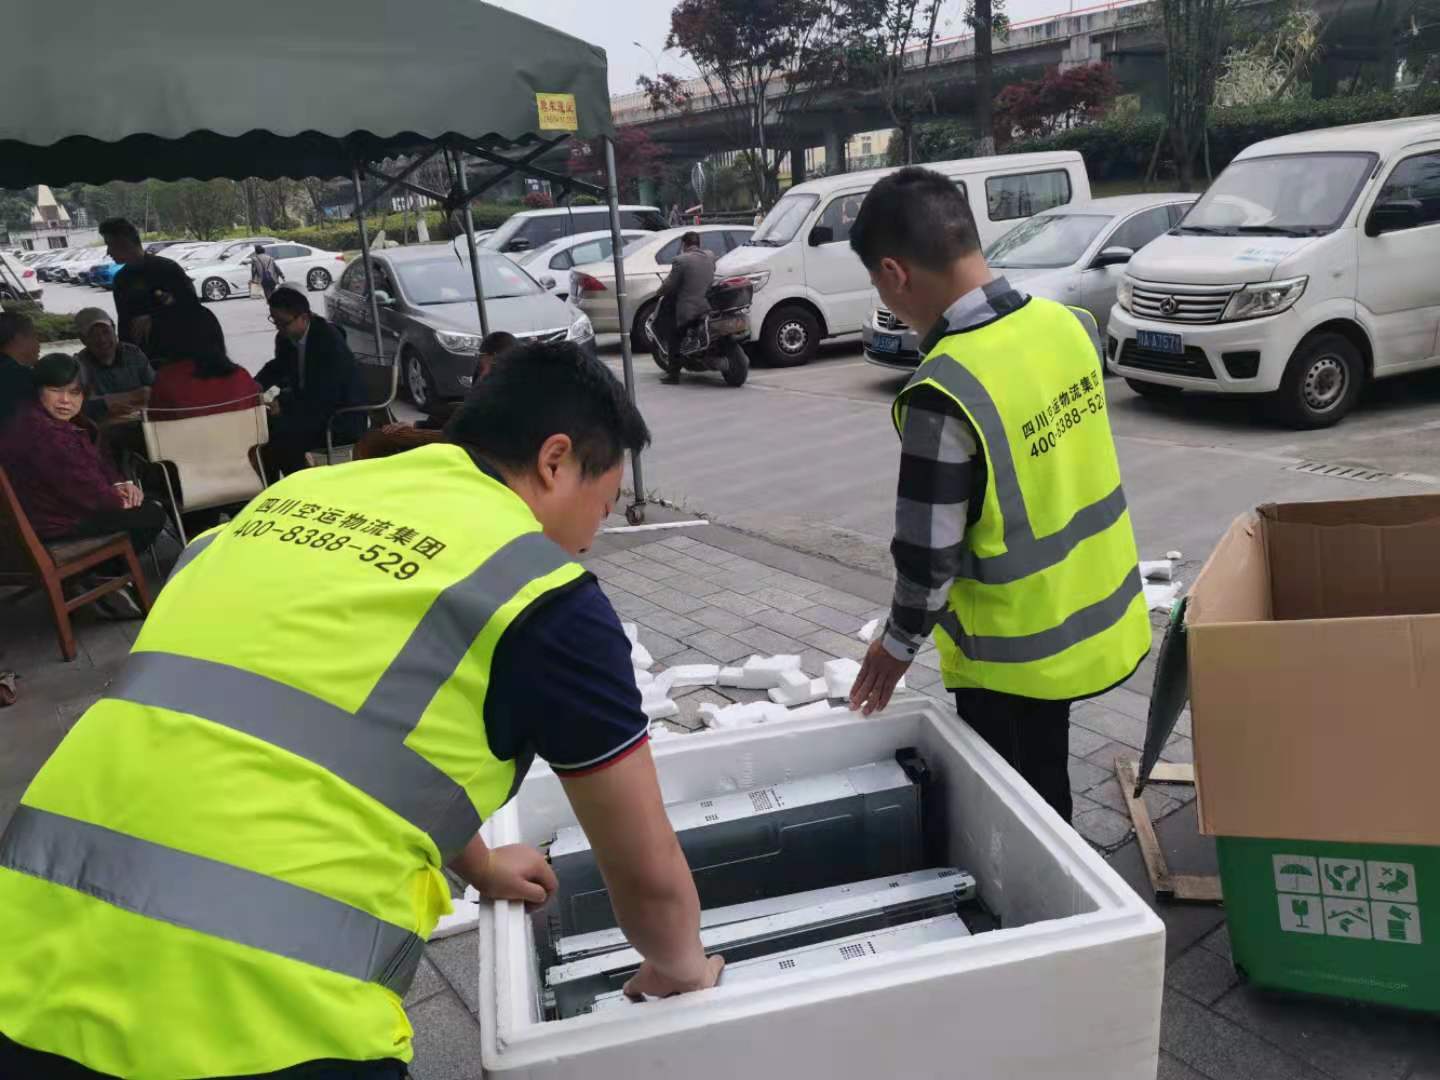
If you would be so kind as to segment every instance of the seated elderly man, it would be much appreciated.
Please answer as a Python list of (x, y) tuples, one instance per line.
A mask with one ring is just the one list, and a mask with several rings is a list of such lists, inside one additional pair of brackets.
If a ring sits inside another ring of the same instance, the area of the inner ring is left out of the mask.
[(85, 347), (77, 354), (87, 395), (85, 414), (96, 420), (115, 414), (122, 414), (145, 404), (149, 388), (155, 381), (155, 372), (150, 361), (139, 346), (119, 340), (114, 322), (110, 315), (100, 308), (91, 307), (80, 310), (75, 317), (77, 328)]

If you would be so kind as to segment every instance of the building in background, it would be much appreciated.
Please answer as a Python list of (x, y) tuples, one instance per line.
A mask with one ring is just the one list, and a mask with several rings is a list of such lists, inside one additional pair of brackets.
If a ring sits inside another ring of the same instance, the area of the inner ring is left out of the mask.
[(29, 229), (9, 229), (9, 246), (24, 250), (42, 250), (59, 248), (91, 246), (100, 243), (99, 233), (82, 209), (74, 219), (63, 205), (59, 204), (50, 188), (42, 183), (37, 190), (37, 200), (31, 214)]

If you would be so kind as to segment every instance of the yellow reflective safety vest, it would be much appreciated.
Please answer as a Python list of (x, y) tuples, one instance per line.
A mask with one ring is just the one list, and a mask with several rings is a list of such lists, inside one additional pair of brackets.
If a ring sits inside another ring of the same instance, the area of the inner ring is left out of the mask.
[(919, 386), (931, 386), (958, 404), (979, 437), (987, 472), (983, 506), (966, 534), (966, 553), (935, 635), (947, 688), (981, 688), (1046, 700), (1077, 699), (1102, 692), (1130, 675), (1149, 649), (1151, 636), (1136, 548), (1108, 418), (1102, 374), (1091, 316), (1047, 300), (1030, 297), (1022, 306), (991, 322), (943, 336), (896, 400), (892, 414), (898, 431), (904, 428), (907, 396)]
[(313, 1059), (409, 1059), (411, 1031), (401, 1003), (426, 939), (451, 899), (441, 868), (512, 795), (529, 763), (495, 759), (486, 740), (483, 711), (496, 646), (518, 617), (542, 598), (589, 578), (567, 553), (544, 537), (528, 506), (454, 445), (434, 445), (389, 458), (300, 472), (272, 486), (228, 524), (193, 541), (162, 591), (126, 665), (103, 698), (83, 715), (30, 785), (0, 844), (0, 1031), (17, 1042), (122, 1077), (167, 1078), (265, 1073)]

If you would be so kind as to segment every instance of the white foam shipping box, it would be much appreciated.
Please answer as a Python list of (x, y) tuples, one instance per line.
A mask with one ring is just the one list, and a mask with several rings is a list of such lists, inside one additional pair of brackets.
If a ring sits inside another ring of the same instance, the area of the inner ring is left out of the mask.
[[(726, 1080), (747, 1076), (823, 1077), (827, 1080), (1024, 1078), (1028, 1080), (1153, 1080), (1157, 1070), (1164, 955), (1164, 925), (1104, 861), (1019, 779), (1018, 775), (947, 709), (908, 701), (869, 719), (842, 711), (823, 718), (674, 739), (653, 747), (666, 802), (686, 801), (890, 758), (899, 747), (916, 747), (936, 778), (927, 812), (942, 815), (947, 841), (944, 861), (974, 874), (982, 901), (1000, 918), (1001, 929), (809, 972), (712, 990), (548, 1023), (540, 1019), (531, 924), (519, 903), (482, 904), (480, 920), (480, 1018), (484, 1075), (503, 1080)], [(484, 828), (489, 844), (543, 843), (574, 820), (553, 772), (537, 766), (519, 792)]]

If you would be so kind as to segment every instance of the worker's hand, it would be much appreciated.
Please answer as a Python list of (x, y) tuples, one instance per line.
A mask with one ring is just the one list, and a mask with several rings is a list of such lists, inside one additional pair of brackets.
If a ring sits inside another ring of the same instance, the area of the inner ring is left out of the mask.
[(152, 322), (151, 316), (147, 315), (135, 316), (131, 321), (131, 333), (135, 341), (142, 344), (147, 341), (150, 333)]
[(542, 906), (558, 888), (558, 879), (544, 856), (536, 849), (528, 845), (519, 844), (490, 849), (488, 858), (473, 883), (484, 899), (522, 901), (532, 908)]
[(140, 488), (132, 482), (124, 482), (115, 485), (115, 490), (122, 500), (122, 509), (133, 509), (139, 507), (144, 502), (144, 495)]
[(852, 711), (862, 711), (865, 717), (883, 709), (888, 705), (897, 683), (904, 675), (910, 665), (908, 661), (897, 660), (885, 649), (881, 637), (871, 643), (852, 690), (848, 705)]
[(677, 977), (663, 974), (646, 961), (624, 986), (624, 993), (633, 1000), (641, 1000), (645, 997), (667, 997), (712, 987), (717, 983), (725, 963), (723, 957), (715, 955), (703, 959), (693, 972)]
[(382, 433), (386, 435), (393, 436), (411, 430), (413, 425), (406, 423), (397, 422), (384, 425), (381, 429)]

